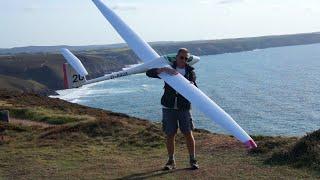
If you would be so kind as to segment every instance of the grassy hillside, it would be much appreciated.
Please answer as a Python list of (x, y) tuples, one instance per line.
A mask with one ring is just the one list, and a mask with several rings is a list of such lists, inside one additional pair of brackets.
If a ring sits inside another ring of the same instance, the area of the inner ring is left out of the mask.
[(1, 89), (14, 91), (19, 92), (32, 92), (45, 95), (45, 94), (52, 93), (47, 87), (35, 81), (31, 80), (26, 80), (10, 76), (8, 76), (0, 75), (0, 79)]
[[(293, 156), (302, 161), (300, 157), (304, 157), (305, 163), (298, 166), (292, 164), (290, 159), (281, 152), (286, 152), (290, 154), (301, 147), (318, 147), (320, 139), (316, 136), (302, 138), (268, 137), (258, 136), (254, 137), (260, 147), (254, 151), (247, 152), (242, 145), (232, 137), (224, 135), (213, 134), (203, 130), (197, 130), (195, 136), (197, 143), (197, 151), (201, 169), (196, 171), (187, 170), (187, 154), (184, 141), (180, 133), (177, 139), (177, 157), (178, 169), (171, 171), (162, 171), (161, 169), (166, 160), (166, 150), (164, 144), (164, 137), (159, 124), (117, 113), (87, 107), (70, 103), (57, 99), (52, 99), (32, 94), (18, 94), (7, 92), (0, 92), (0, 109), (9, 109), (13, 120), (8, 124), (0, 123), (0, 130), (4, 129), (5, 141), (0, 143), (0, 179), (140, 179), (144, 178), (187, 179), (240, 179), (297, 179), (313, 179), (320, 178), (318, 169), (320, 165), (313, 162), (307, 161), (308, 154)], [(313, 149), (310, 157), (320, 157), (318, 149)], [(310, 142), (305, 146), (300, 146), (301, 142)], [(279, 159), (288, 160), (277, 163)], [(280, 153), (280, 158), (274, 158)]]

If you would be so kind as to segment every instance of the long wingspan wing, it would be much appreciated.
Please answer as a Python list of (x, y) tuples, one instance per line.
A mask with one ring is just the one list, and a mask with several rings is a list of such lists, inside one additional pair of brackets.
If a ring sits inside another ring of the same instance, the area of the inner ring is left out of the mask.
[[(238, 139), (242, 142), (249, 148), (255, 148), (256, 145), (250, 136), (222, 109), (200, 90), (193, 85), (180, 74), (173, 76), (163, 73), (162, 72), (159, 76), (167, 83), (192, 103), (193, 107), (194, 106), (204, 113), (215, 122), (227, 130), (231, 133)], [(150, 67), (160, 67), (167, 66), (164, 59), (161, 61), (158, 54), (144, 41), (125, 24), (117, 15), (100, 0), (92, 0), (97, 6), (102, 13), (118, 32), (122, 37), (140, 58), (144, 61), (150, 61), (154, 59), (159, 59), (159, 64), (155, 65), (151, 65)]]
[(234, 121), (230, 115), (229, 115), (198, 88), (192, 84), (185, 78), (180, 74), (173, 76), (169, 75), (165, 73), (158, 75), (167, 83), (173, 88), (190, 101), (192, 105), (201, 111), (207, 116), (222, 127), (234, 135), (238, 139), (245, 144), (249, 148), (256, 146), (254, 142), (250, 136)]
[(97, 7), (114, 28), (119, 34), (127, 43), (128, 45), (135, 53), (141, 60), (145, 62), (153, 60), (159, 57), (159, 55), (153, 50), (149, 44), (145, 42), (142, 38), (140, 38), (138, 34), (133, 31), (123, 20), (108, 7), (100, 0), (93, 0), (93, 1)]

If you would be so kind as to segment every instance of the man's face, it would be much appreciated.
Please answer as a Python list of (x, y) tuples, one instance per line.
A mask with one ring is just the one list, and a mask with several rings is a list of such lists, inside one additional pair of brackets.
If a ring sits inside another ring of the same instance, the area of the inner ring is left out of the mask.
[(189, 54), (186, 52), (181, 52), (177, 55), (176, 59), (177, 67), (185, 67), (186, 65), (187, 59), (189, 58)]

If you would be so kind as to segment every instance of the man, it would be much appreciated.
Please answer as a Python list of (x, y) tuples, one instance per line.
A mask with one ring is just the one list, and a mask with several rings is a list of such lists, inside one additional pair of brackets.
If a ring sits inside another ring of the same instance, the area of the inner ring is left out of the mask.
[[(194, 127), (190, 110), (191, 106), (190, 102), (177, 92), (165, 82), (164, 93), (161, 99), (163, 117), (162, 121), (163, 129), (166, 135), (166, 143), (168, 154), (168, 161), (164, 168), (166, 170), (175, 169), (176, 165), (174, 156), (175, 146), (175, 137), (177, 132), (178, 126), (183, 134), (184, 134), (190, 158), (190, 163), (191, 169), (198, 169), (199, 166), (195, 157), (195, 142), (192, 131)], [(157, 68), (151, 69), (146, 72), (146, 75), (153, 78), (159, 78), (158, 74), (162, 73), (166, 73), (173, 76), (179, 73), (182, 75), (192, 83), (196, 86), (196, 78), (194, 68), (188, 65), (187, 61), (189, 57), (189, 51), (185, 48), (180, 48), (176, 56), (176, 60), (171, 68), (166, 67), (162, 68)]]

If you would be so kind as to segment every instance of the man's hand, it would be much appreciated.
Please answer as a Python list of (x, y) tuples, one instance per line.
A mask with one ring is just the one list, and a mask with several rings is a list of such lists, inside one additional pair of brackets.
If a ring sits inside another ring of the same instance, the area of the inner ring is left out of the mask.
[(159, 74), (163, 72), (164, 72), (170, 75), (177, 75), (178, 73), (176, 70), (168, 67), (164, 67), (162, 68), (158, 68), (157, 71), (158, 75)]

